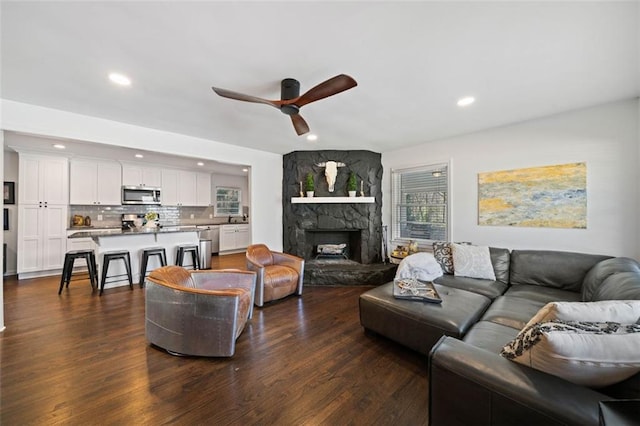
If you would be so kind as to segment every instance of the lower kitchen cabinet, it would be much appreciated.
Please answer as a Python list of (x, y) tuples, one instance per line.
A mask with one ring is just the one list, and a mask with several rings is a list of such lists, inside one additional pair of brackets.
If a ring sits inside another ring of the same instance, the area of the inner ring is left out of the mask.
[(227, 225), (221, 225), (220, 230), (220, 252), (245, 249), (251, 244), (251, 226), (248, 224), (231, 224)]
[(17, 271), (20, 278), (30, 278), (25, 274), (62, 269), (64, 258), (66, 250), (67, 237), (66, 228), (68, 207), (64, 205), (27, 204), (19, 207), (18, 236), (18, 247)]

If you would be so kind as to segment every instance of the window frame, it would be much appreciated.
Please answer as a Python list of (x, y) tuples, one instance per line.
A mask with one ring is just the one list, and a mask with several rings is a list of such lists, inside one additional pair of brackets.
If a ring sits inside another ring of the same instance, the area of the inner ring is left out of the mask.
[(391, 241), (408, 243), (410, 241), (415, 241), (424, 245), (429, 245), (435, 241), (441, 241), (440, 237), (436, 239), (426, 238), (411, 238), (401, 236), (401, 214), (400, 199), (401, 195), (399, 192), (400, 189), (398, 180), (402, 174), (421, 172), (432, 173), (438, 170), (442, 170), (446, 174), (444, 180), (445, 184), (444, 191), (446, 193), (444, 205), (445, 210), (444, 215), (444, 225), (445, 229), (444, 234), (444, 240), (449, 242), (451, 233), (451, 162), (439, 162), (408, 167), (395, 168), (391, 170), (391, 199), (392, 203), (391, 212)]

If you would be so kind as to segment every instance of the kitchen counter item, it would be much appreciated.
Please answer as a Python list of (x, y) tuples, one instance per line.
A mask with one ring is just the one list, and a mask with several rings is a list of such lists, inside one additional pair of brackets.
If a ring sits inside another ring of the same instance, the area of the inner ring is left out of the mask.
[(84, 225), (87, 226), (91, 226), (91, 220), (90, 216), (86, 216), (84, 219)]
[(83, 226), (85, 225), (84, 221), (84, 217), (80, 215), (74, 215), (72, 218), (71, 225), (74, 226)]

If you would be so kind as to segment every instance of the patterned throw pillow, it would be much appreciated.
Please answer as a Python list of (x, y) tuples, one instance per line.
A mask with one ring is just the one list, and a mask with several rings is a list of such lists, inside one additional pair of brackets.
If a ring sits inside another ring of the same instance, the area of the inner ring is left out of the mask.
[(577, 384), (596, 388), (610, 385), (627, 379), (640, 371), (640, 324), (622, 324), (614, 322), (587, 322), (554, 320), (546, 322), (527, 325), (514, 340), (508, 343), (500, 353), (505, 358), (565, 379)]
[[(433, 254), (435, 259), (441, 267), (444, 274), (454, 274), (454, 266), (451, 246), (450, 242), (439, 241), (433, 243)], [(461, 244), (470, 245), (470, 242), (459, 242), (455, 244)]]
[(433, 242), (433, 253), (435, 259), (442, 269), (443, 273), (448, 274), (454, 274), (452, 251), (449, 242)]
[(485, 246), (462, 245), (453, 243), (451, 246), (453, 258), (454, 270), (454, 275), (474, 278), (491, 280), (495, 281), (496, 277), (494, 272), (490, 254), (489, 247)]

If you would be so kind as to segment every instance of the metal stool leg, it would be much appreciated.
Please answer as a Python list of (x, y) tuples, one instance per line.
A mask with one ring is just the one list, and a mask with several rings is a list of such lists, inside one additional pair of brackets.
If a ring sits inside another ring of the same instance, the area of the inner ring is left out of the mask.
[(125, 263), (125, 267), (127, 272), (130, 289), (133, 290), (133, 284), (131, 268), (130, 255), (127, 251), (126, 258), (124, 259)]
[(144, 252), (141, 264), (140, 273), (140, 277), (139, 284), (140, 288), (142, 288), (144, 284), (144, 280), (146, 275), (147, 265), (149, 256), (147, 252)]
[(105, 256), (103, 263), (102, 274), (100, 290), (99, 295), (101, 296), (104, 290), (104, 287), (107, 276), (107, 272), (110, 260), (109, 258)]
[(69, 268), (70, 255), (66, 254), (68, 255), (65, 255), (64, 262), (63, 271), (61, 275), (60, 285), (58, 295), (60, 295), (64, 287), (66, 281), (68, 287), (68, 281), (66, 277), (67, 277)]

